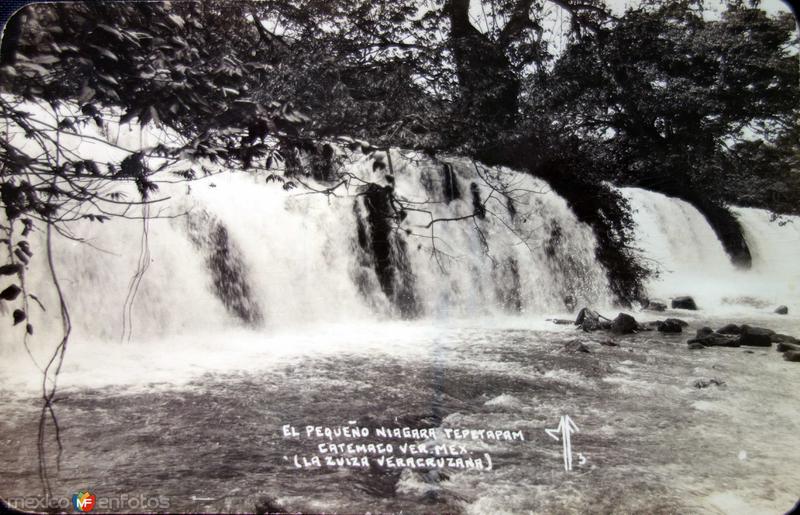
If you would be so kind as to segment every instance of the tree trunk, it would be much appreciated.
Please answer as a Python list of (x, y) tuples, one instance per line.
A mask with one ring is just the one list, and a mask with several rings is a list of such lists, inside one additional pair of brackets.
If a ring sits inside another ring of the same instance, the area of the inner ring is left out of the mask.
[(457, 75), (461, 93), (461, 101), (459, 107), (463, 109), (469, 120), (491, 126), (493, 130), (501, 130), (511, 127), (517, 114), (519, 87), (519, 81), (501, 45), (492, 41), (473, 26), (469, 20), (469, 10), (470, 0), (448, 0), (445, 6), (451, 25), (450, 34), (450, 46), (453, 52)]

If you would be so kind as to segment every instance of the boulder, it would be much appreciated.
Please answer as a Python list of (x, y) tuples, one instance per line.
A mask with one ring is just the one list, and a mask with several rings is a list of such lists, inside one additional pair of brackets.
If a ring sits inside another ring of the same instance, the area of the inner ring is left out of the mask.
[(791, 343), (785, 342), (779, 342), (776, 348), (778, 352), (796, 351), (800, 351), (800, 344)]
[(710, 327), (704, 326), (705, 327), (699, 328), (696, 332), (696, 338), (699, 338), (704, 337), (710, 335), (715, 332)]
[(575, 339), (577, 340), (572, 340), (568, 342), (564, 345), (564, 350), (570, 352), (575, 352), (590, 353), (589, 349), (579, 340)]
[(584, 307), (579, 312), (574, 323), (576, 326), (580, 326), (584, 331), (588, 332), (600, 329), (600, 314), (590, 309), (591, 308)]
[(788, 313), (788, 307), (784, 305), (781, 305), (774, 310), (774, 313), (781, 315), (787, 315)]
[(788, 351), (784, 353), (784, 359), (791, 362), (800, 362), (800, 351)]
[(662, 301), (653, 299), (648, 301), (644, 309), (649, 311), (662, 312), (667, 309), (667, 304)]
[(657, 329), (659, 332), (666, 333), (681, 333), (683, 327), (677, 319), (669, 318), (658, 324)]
[(680, 296), (672, 299), (671, 303), (671, 307), (677, 309), (698, 310), (697, 306), (694, 300), (691, 296)]
[(752, 335), (765, 336), (770, 338), (771, 341), (773, 335), (777, 334), (774, 330), (762, 327), (752, 326), (744, 324), (740, 326), (741, 333), (740, 331), (741, 336), (745, 334)]
[(800, 339), (795, 338), (795, 337), (783, 334), (776, 333), (771, 335), (770, 336), (772, 343), (785, 343), (800, 344)]
[(718, 346), (725, 347), (739, 347), (740, 345), (739, 339), (735, 336), (729, 335), (725, 335), (713, 332), (702, 335), (700, 335), (698, 330), (698, 335), (696, 338), (688, 340), (687, 342), (690, 346), (694, 343), (700, 344), (706, 347)]
[(741, 334), (743, 334), (746, 332), (750, 334), (758, 334), (771, 336), (777, 333), (773, 330), (766, 328), (750, 326), (745, 324), (740, 326)]
[(628, 334), (635, 333), (639, 329), (639, 325), (635, 319), (635, 318), (630, 315), (623, 313), (619, 313), (618, 315), (611, 324), (611, 330), (617, 334)]
[(734, 324), (728, 324), (717, 330), (718, 333), (723, 334), (737, 335), (741, 333), (741, 329), (738, 325)]
[(741, 327), (742, 330), (739, 336), (739, 341), (740, 345), (751, 346), (768, 347), (772, 345), (771, 336), (775, 332), (768, 329), (747, 326), (746, 324)]

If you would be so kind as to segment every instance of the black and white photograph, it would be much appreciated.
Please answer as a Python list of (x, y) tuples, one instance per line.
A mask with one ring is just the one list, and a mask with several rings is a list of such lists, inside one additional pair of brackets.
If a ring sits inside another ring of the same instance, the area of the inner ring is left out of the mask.
[(800, 510), (800, 32), (794, 8), (780, 0), (232, 0), (5, 2), (0, 59), (0, 513), (561, 514), (789, 514)]

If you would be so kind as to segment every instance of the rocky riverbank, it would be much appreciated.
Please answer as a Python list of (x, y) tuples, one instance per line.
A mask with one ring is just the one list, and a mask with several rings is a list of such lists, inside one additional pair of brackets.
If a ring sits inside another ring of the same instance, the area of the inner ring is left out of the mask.
[[(791, 335), (779, 333), (773, 329), (745, 324), (727, 323), (716, 330), (706, 325), (697, 329), (695, 337), (687, 340), (686, 344), (690, 350), (699, 350), (711, 347), (770, 347), (776, 343), (776, 351), (783, 353), (784, 360), (792, 362), (800, 362), (800, 339)], [(567, 319), (548, 319), (558, 325), (573, 325), (585, 332), (606, 331), (613, 335), (633, 334), (655, 330), (662, 333), (682, 333), (689, 323), (679, 318), (672, 317), (640, 323), (631, 314), (620, 312), (613, 320), (590, 308), (586, 307), (580, 310), (574, 322)], [(697, 311), (698, 307), (692, 297), (684, 296), (671, 299), (671, 308)], [(645, 311), (658, 312), (666, 311), (666, 304), (662, 301), (650, 301), (645, 304)], [(781, 305), (773, 311), (778, 315), (788, 315), (788, 307)], [(613, 340), (606, 340), (606, 344), (614, 345)]]

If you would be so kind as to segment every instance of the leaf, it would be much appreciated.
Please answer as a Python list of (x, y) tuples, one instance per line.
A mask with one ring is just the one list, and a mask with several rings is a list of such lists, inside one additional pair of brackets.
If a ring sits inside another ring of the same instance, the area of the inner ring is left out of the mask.
[(33, 255), (32, 251), (30, 250), (30, 246), (28, 242), (26, 241), (19, 241), (17, 245), (28, 257), (32, 257)]
[(20, 287), (14, 284), (12, 284), (0, 293), (0, 299), (4, 300), (11, 301), (15, 300), (21, 291)]
[(104, 81), (113, 85), (119, 85), (119, 83), (115, 78), (108, 75), (98, 73), (94, 74), (100, 79)]
[(13, 313), (13, 325), (17, 325), (22, 322), (26, 320), (27, 317), (24, 311), (20, 309), (16, 309)]
[(175, 14), (171, 14), (170, 16), (169, 14), (169, 19), (176, 25), (180, 28), (184, 28), (185, 22), (181, 16)]
[(31, 70), (35, 72), (40, 75), (45, 75), (49, 72), (43, 66), (30, 62), (18, 62), (17, 65)]
[(123, 42), (124, 38), (121, 32), (114, 28), (104, 24), (99, 24), (98, 23), (97, 28), (101, 29), (108, 33), (112, 35), (119, 40)]
[(41, 55), (34, 58), (34, 62), (41, 65), (48, 65), (55, 64), (60, 62), (60, 58), (52, 55)]
[(37, 303), (42, 310), (46, 312), (46, 309), (42, 303), (36, 295), (31, 293), (29, 296), (31, 298)]
[(25, 264), (27, 265), (29, 262), (29, 257), (20, 249), (18, 248), (14, 250), (14, 254), (17, 258), (17, 259), (21, 261)]
[(118, 57), (112, 52), (106, 48), (101, 47), (96, 45), (89, 44), (88, 46), (97, 50), (99, 54), (113, 61), (119, 61)]
[(7, 264), (0, 267), (0, 275), (14, 275), (22, 271), (22, 267), (18, 264), (14, 263), (15, 264)]
[(22, 238), (23, 237), (27, 237), (32, 229), (33, 229), (33, 223), (31, 219), (27, 218), (22, 220), (23, 225), (23, 229), (21, 233)]
[(30, 324), (26, 324), (26, 330), (27, 334), (32, 335), (33, 335), (33, 326)]

